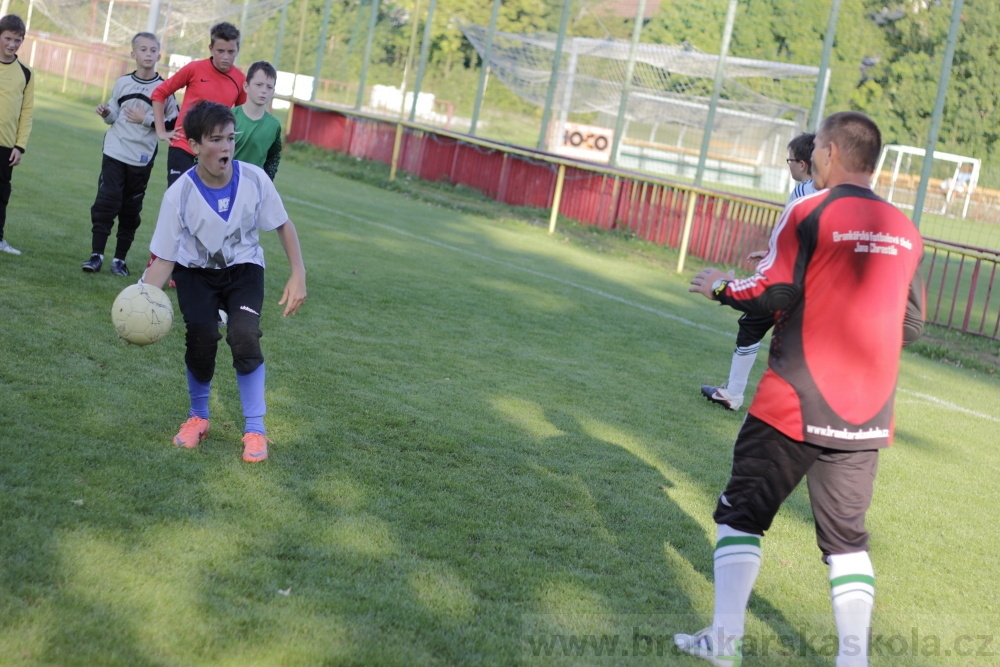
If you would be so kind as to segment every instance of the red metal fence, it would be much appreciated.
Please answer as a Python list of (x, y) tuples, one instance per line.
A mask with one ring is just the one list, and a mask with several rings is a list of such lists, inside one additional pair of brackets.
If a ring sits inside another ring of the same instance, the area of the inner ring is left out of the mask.
[(1000, 339), (1000, 299), (994, 298), (994, 289), (999, 278), (1000, 252), (925, 239), (926, 252), (924, 265), (927, 294), (927, 321), (944, 326), (995, 339)]
[[(287, 141), (301, 141), (356, 157), (391, 164), (395, 153), (397, 168), (424, 180), (441, 181), (473, 188), (500, 202), (513, 206), (552, 207), (559, 164), (565, 165), (566, 172), (559, 213), (570, 220), (607, 229), (626, 229), (647, 241), (679, 248), (690, 198), (696, 197), (689, 254), (709, 261), (751, 269), (745, 258), (750, 251), (765, 248), (770, 231), (782, 208), (774, 203), (674, 183), (640, 174), (561, 159), (554, 156), (367, 115), (339, 111), (295, 101), (290, 116)], [(398, 127), (402, 128), (398, 153), (393, 150)]]
[[(560, 164), (566, 169), (558, 214), (577, 222), (606, 229), (626, 229), (645, 240), (675, 248), (681, 247), (683, 230), (691, 199), (695, 197), (688, 253), (709, 263), (751, 269), (745, 258), (750, 251), (765, 248), (771, 230), (780, 215), (781, 207), (773, 203), (668, 181), (628, 171), (575, 162), (548, 154), (486, 141), (390, 119), (374, 117), (295, 101), (289, 119), (288, 142), (302, 141), (359, 158), (384, 162), (422, 179), (471, 187), (498, 201), (514, 206), (552, 208)], [(928, 297), (927, 322), (1000, 340), (1000, 297), (994, 296), (1000, 262), (1000, 251), (925, 239), (927, 250), (924, 266)], [(399, 132), (398, 152), (394, 147)]]

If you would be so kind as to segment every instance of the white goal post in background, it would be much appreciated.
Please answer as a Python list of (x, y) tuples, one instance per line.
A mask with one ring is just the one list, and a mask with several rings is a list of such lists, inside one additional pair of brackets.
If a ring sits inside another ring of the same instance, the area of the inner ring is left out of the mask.
[[(915, 193), (919, 180), (919, 176), (926, 153), (925, 149), (916, 147), (899, 145), (884, 145), (872, 179), (872, 189), (878, 192), (882, 190), (887, 201), (901, 207), (912, 208), (915, 198), (907, 195)], [(933, 205), (929, 196), (925, 205), (926, 211), (944, 215), (957, 194), (964, 197), (961, 217), (966, 218), (973, 192), (977, 186), (982, 162), (976, 158), (935, 151), (932, 159), (948, 163), (948, 175), (942, 178), (943, 173), (939, 168), (937, 177), (932, 179), (927, 193), (935, 193), (934, 201), (943, 200), (940, 207)], [(893, 164), (890, 172), (883, 172), (887, 162)]]

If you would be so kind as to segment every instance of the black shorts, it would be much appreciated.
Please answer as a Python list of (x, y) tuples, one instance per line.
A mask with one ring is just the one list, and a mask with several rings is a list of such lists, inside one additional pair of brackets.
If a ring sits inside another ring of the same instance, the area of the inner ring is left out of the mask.
[(196, 164), (196, 157), (180, 148), (173, 146), (168, 147), (167, 164), (167, 183), (168, 187), (174, 183), (178, 178)]
[(222, 307), (229, 313), (226, 338), (232, 352), (234, 368), (241, 373), (251, 373), (264, 362), (260, 342), (261, 337), (260, 320), (264, 294), (264, 268), (255, 264), (237, 264), (224, 269), (192, 269), (177, 265), (173, 273), (180, 307), (186, 327), (186, 364), (197, 379), (207, 383), (213, 376), (218, 342), (221, 338), (218, 321), (218, 311)]
[(780, 506), (805, 475), (816, 528), (818, 546), (824, 556), (867, 550), (869, 535), (864, 526), (866, 513), (871, 503), (879, 450), (844, 451), (815, 446), (789, 438), (761, 420), (748, 414), (736, 440), (731, 477), (724, 492), (719, 499), (714, 516), (715, 521), (747, 533), (762, 535), (768, 530)]
[(209, 269), (189, 268), (176, 264), (172, 275), (176, 283), (178, 301), (186, 324), (218, 324), (218, 309), (225, 309), (231, 318), (245, 318), (256, 327), (259, 322), (264, 298), (264, 268), (256, 264), (244, 263), (221, 269)]
[(760, 315), (745, 313), (738, 319), (739, 329), (736, 340), (737, 347), (749, 347), (758, 343), (762, 340), (767, 333), (774, 325), (774, 315)]

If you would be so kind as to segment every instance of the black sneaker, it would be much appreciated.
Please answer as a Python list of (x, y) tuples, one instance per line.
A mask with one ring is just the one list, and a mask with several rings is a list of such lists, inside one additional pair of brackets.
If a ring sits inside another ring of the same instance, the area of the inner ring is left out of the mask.
[(130, 276), (129, 270), (124, 260), (116, 258), (112, 260), (111, 271), (114, 275), (127, 277)]
[(102, 255), (97, 253), (93, 253), (88, 261), (84, 262), (82, 265), (82, 271), (89, 273), (95, 273), (101, 270), (103, 263)]

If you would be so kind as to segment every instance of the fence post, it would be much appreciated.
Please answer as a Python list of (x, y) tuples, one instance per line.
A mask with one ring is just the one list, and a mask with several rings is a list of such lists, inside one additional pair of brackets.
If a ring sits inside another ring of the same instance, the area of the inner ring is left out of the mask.
[(696, 191), (692, 190), (689, 193), (689, 200), (682, 235), (677, 272), (682, 273), (683, 271), (690, 239), (694, 213), (698, 195)]
[(102, 102), (107, 99), (109, 79), (112, 66), (113, 66), (113, 60), (110, 56), (107, 60), (102, 90), (101, 97)]
[(558, 169), (554, 195), (553, 196), (553, 201), (549, 224), (549, 235), (554, 233), (560, 207), (565, 175), (565, 164), (560, 164)]
[(72, 49), (68, 49), (67, 52), (66, 62), (64, 70), (64, 74), (61, 92), (66, 93), (67, 84), (68, 80), (68, 76), (71, 64), (72, 56)]
[(402, 122), (397, 122), (392, 155), (390, 174), (389, 178), (390, 182), (395, 180), (401, 144), (402, 131), (403, 129)]
[(606, 225), (606, 229), (611, 229), (615, 223), (619, 204), (618, 200), (621, 186), (619, 175), (616, 174), (614, 177), (608, 211), (609, 219)]
[[(961, 330), (964, 332), (969, 332), (969, 325), (971, 314), (974, 304), (982, 258), (978, 256), (975, 260), (967, 301), (966, 309)], [(982, 331), (982, 325), (979, 330)]]
[(293, 117), (296, 107), (294, 100), (294, 90), (290, 102), (288, 112), (286, 115), (286, 119), (284, 131), (285, 141), (290, 136), (292, 129)]

